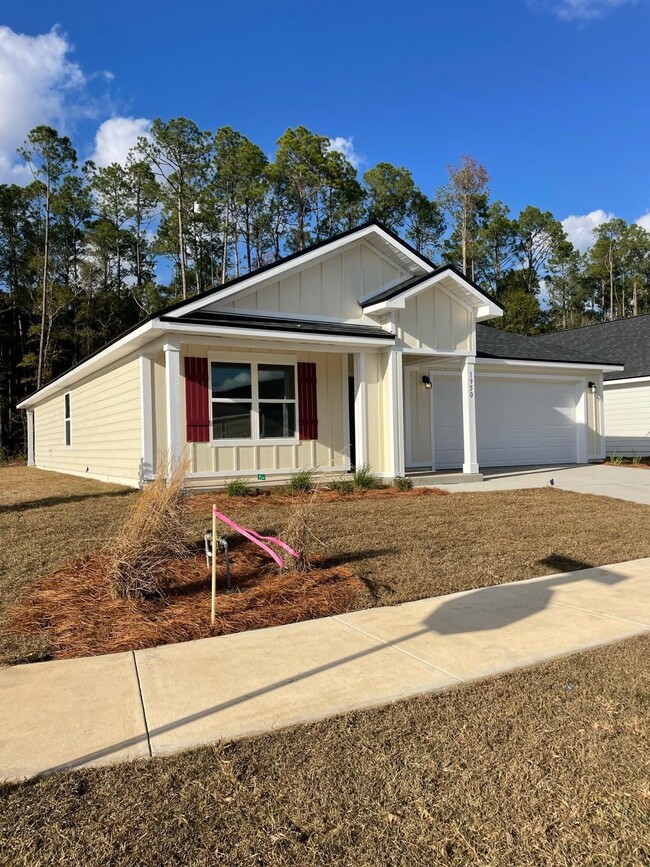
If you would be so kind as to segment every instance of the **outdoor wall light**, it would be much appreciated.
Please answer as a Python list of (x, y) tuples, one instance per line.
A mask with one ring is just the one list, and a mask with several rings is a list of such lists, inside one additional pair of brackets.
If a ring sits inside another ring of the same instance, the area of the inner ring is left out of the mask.
[(597, 386), (595, 382), (591, 381), (589, 382), (588, 383), (588, 387), (592, 394), (596, 394), (597, 392)]
[(432, 382), (429, 376), (427, 375), (423, 375), (422, 378), (422, 382), (427, 390), (433, 389), (432, 388)]

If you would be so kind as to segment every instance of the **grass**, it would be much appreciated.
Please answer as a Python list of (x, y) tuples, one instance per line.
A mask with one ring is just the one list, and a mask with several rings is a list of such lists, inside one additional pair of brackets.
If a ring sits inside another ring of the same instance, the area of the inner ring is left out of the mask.
[[(328, 569), (349, 565), (364, 584), (348, 607), (384, 605), (542, 575), (650, 556), (650, 538), (645, 531), (650, 513), (647, 506), (553, 489), (434, 496), (414, 490), (399, 494), (393, 489), (350, 495), (324, 492), (322, 501), (316, 500), (313, 511), (313, 533), (323, 544), (314, 553)], [(48, 650), (45, 630), (38, 630), (18, 636), (6, 635), (6, 610), (43, 575), (97, 548), (116, 527), (126, 507), (137, 495), (132, 492), (83, 479), (18, 467), (0, 469), (0, 597), (5, 623), (0, 622), (0, 663), (41, 659)], [(208, 494), (192, 497), (187, 517), (189, 533), (199, 540), (209, 525), (211, 501), (235, 520), (258, 530), (281, 532), (291, 511), (292, 497), (232, 497)]]
[(599, 867), (650, 863), (650, 637), (644, 637), (464, 687), (259, 737), (140, 763), (73, 772), (0, 789), (0, 828), (4, 828), (0, 862), (15, 867), (52, 864), (125, 867), (207, 867), (214, 864), (283, 867), (437, 865), (499, 867)]

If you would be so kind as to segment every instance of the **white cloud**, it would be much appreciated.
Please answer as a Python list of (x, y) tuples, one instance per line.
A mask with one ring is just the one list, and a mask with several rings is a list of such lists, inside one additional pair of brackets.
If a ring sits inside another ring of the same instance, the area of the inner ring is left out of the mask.
[(21, 145), (30, 129), (39, 124), (50, 124), (63, 131), (72, 115), (71, 103), (81, 105), (84, 101), (87, 81), (80, 67), (68, 59), (72, 47), (64, 34), (54, 28), (48, 33), (32, 36), (17, 33), (6, 26), (0, 26), (0, 181), (23, 183), (29, 179), (29, 173), (16, 154), (16, 148)]
[(120, 117), (113, 117), (103, 122), (99, 127), (95, 136), (94, 152), (91, 158), (98, 166), (105, 166), (115, 163), (124, 164), (129, 151), (136, 143), (139, 136), (148, 136), (151, 125), (151, 120), (144, 118)]
[(647, 231), (650, 232), (650, 211), (642, 215), (637, 218), (636, 224), (640, 226)]
[(353, 143), (353, 137), (344, 137), (341, 136), (330, 139), (329, 150), (338, 152), (345, 156), (355, 169), (358, 169), (361, 164), (365, 161), (363, 157), (355, 151)]
[(621, 7), (636, 4), (639, 0), (529, 0), (529, 5), (549, 11), (562, 21), (587, 21), (603, 17), (607, 14)]
[(573, 245), (581, 252), (585, 252), (593, 244), (594, 240), (593, 232), (595, 228), (605, 222), (614, 218), (614, 214), (606, 212), (602, 209), (597, 209), (587, 214), (581, 215), (570, 215), (561, 221), (563, 227)]

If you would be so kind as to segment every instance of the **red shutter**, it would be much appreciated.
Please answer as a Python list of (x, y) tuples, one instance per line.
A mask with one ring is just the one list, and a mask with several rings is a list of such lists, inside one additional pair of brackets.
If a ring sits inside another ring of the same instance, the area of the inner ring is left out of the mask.
[(316, 363), (298, 362), (298, 393), (299, 415), (299, 440), (318, 440), (317, 384), (316, 371)]
[(185, 362), (186, 428), (186, 436), (187, 442), (209, 442), (210, 438), (208, 361), (206, 358), (186, 357)]

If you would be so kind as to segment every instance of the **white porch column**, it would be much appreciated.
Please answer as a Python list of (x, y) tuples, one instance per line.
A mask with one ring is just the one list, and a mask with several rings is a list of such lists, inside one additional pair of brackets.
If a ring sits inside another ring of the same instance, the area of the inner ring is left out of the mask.
[(475, 357), (469, 356), (464, 359), (462, 371), (462, 407), (463, 429), (463, 473), (479, 473), (477, 454), (475, 382)]
[(163, 345), (165, 364), (166, 398), (167, 448), (170, 470), (175, 462), (181, 459), (182, 453), (181, 424), (180, 366), (180, 343), (176, 340), (171, 340)]
[(153, 424), (153, 366), (151, 358), (143, 355), (140, 359), (141, 418), (141, 456), (140, 479), (141, 484), (154, 478), (154, 447)]
[(35, 454), (34, 431), (34, 410), (27, 410), (27, 443), (28, 455), (27, 466), (35, 466)]
[(404, 459), (404, 405), (403, 382), (403, 355), (401, 349), (391, 349), (389, 354), (387, 371), (388, 383), (388, 420), (391, 443), (388, 458), (387, 475), (392, 478), (404, 475), (405, 470)]
[(355, 436), (355, 461), (357, 468), (368, 463), (368, 423), (367, 400), (367, 375), (366, 352), (354, 353), (354, 381), (355, 385), (354, 402)]

